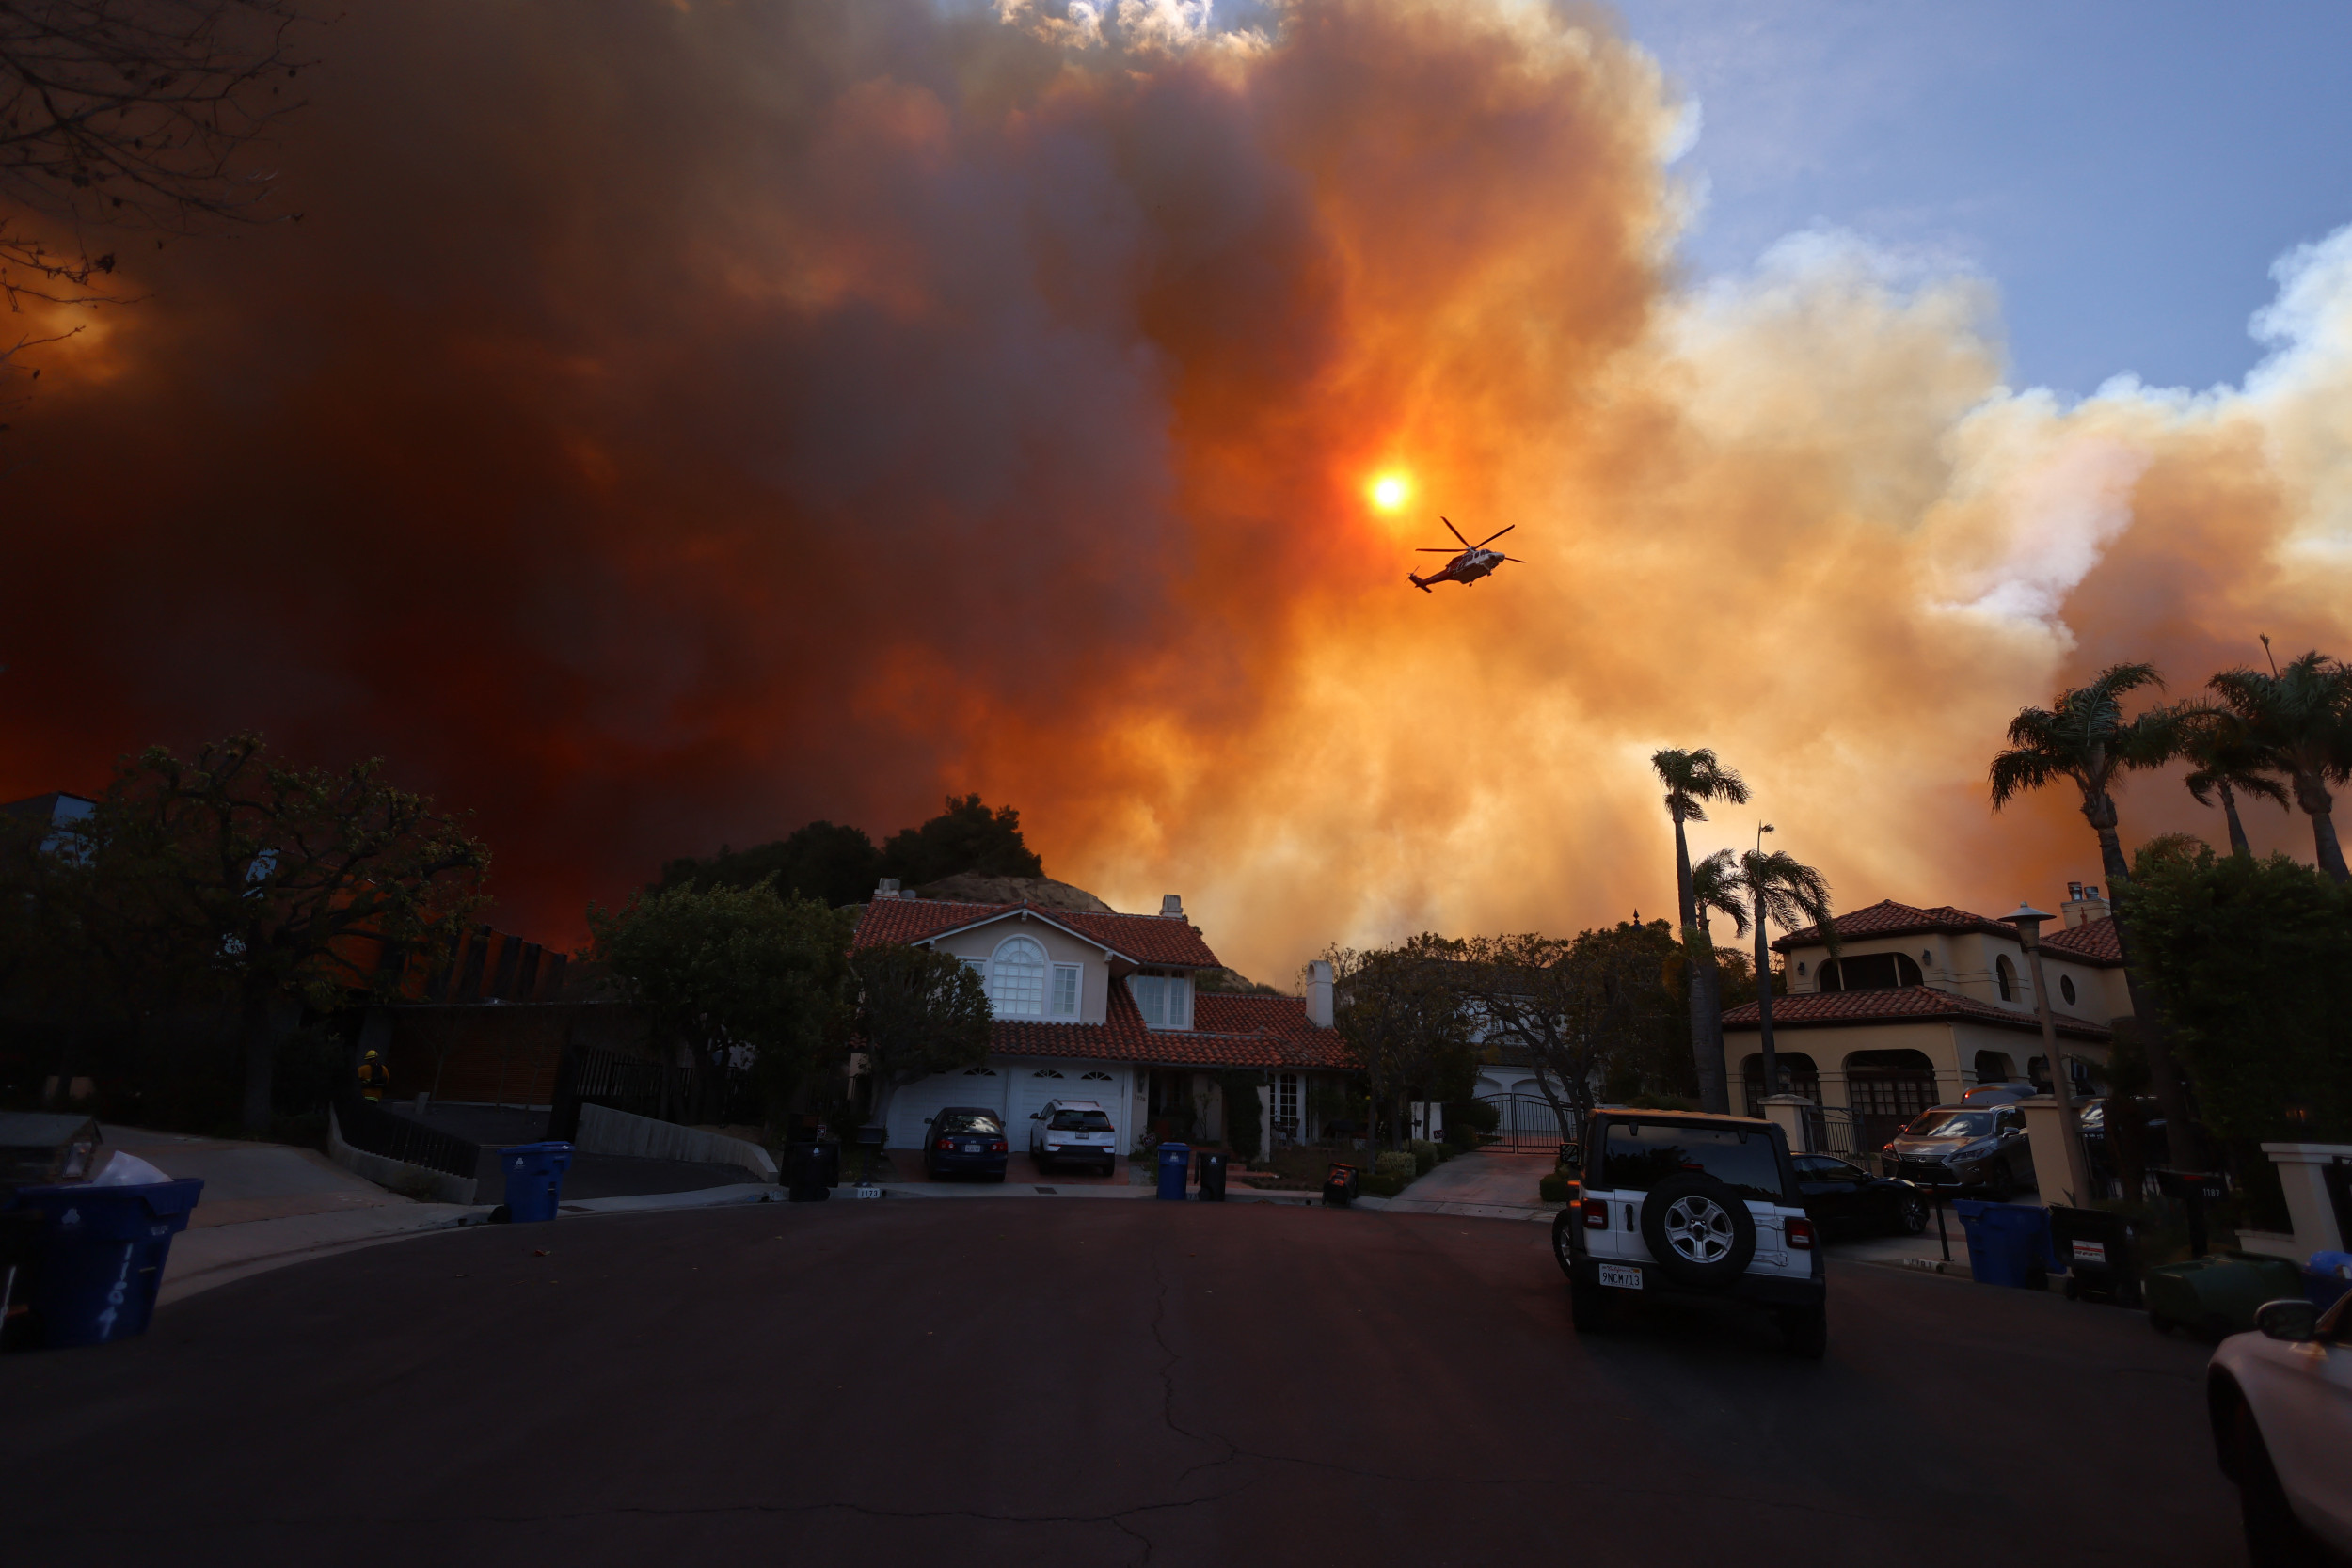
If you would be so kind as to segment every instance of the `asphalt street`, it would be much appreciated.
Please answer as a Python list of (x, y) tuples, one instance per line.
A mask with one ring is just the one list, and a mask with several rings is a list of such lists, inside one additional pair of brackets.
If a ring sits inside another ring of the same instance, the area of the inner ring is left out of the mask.
[(171, 1306), (141, 1341), (0, 1359), (0, 1528), (12, 1560), (165, 1564), (795, 1561), (806, 1563), (1480, 1563), (2224, 1564), (2237, 1561), (2233, 1493), (2216, 1472), (2200, 1403), (2204, 1348), (2154, 1336), (2136, 1314), (1856, 1264), (1832, 1264), (1832, 1352), (1821, 1365), (1788, 1359), (1766, 1325), (1705, 1312), (1660, 1316), (1602, 1338), (1578, 1338), (1541, 1225), (1254, 1204), (845, 1201), (583, 1219), (441, 1233), (277, 1271)]

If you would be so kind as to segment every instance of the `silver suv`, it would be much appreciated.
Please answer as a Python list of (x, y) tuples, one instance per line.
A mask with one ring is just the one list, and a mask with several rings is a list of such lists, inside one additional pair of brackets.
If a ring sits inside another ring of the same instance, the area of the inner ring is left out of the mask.
[(1581, 1149), (1581, 1178), (1553, 1226), (1554, 1255), (1569, 1280), (1572, 1323), (1581, 1334), (1605, 1329), (1621, 1310), (1646, 1300), (1738, 1301), (1772, 1314), (1793, 1354), (1818, 1360), (1826, 1350), (1825, 1274), (1814, 1227), (1806, 1214), (1782, 1129), (1767, 1121), (1735, 1117), (1605, 1107), (1592, 1111)]

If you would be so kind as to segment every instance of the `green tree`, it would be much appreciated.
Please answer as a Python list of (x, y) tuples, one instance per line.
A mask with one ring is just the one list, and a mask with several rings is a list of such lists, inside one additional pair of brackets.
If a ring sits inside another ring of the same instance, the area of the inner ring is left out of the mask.
[(928, 1076), (984, 1064), (992, 1035), (994, 1012), (974, 968), (951, 955), (925, 946), (888, 944), (862, 949), (851, 958), (856, 1006), (856, 1026), (878, 1093), (872, 1114), (882, 1119), (896, 1090)]
[(808, 897), (834, 908), (866, 901), (872, 895), (882, 872), (882, 854), (863, 830), (821, 820), (804, 825), (782, 840), (738, 851), (723, 846), (718, 854), (705, 858), (684, 857), (665, 863), (655, 892), (679, 888), (749, 887), (771, 880), (781, 895)]
[(2296, 802), (2311, 819), (2319, 868), (2340, 884), (2352, 880), (2333, 823), (2331, 784), (2344, 784), (2352, 774), (2352, 669), (2314, 649), (2272, 673), (2238, 668), (2216, 674), (2209, 683), (2226, 707), (2243, 721), (2248, 736), (2268, 759), (2270, 767), (2292, 782)]
[[(2136, 689), (2163, 684), (2152, 664), (2111, 665), (2086, 687), (2060, 692), (2051, 708), (2022, 709), (2007, 729), (2011, 748), (1997, 754), (1990, 767), (1991, 800), (1995, 812), (2026, 791), (2063, 782), (2076, 786), (2084, 817), (2096, 833), (2108, 883), (2120, 895), (2131, 879), (2121, 846), (2113, 787), (2124, 772), (2160, 767), (2179, 753), (2185, 721), (2176, 708), (2156, 707), (2126, 720), (2122, 701)], [(2151, 1080), (2168, 1121), (2169, 1150), (2185, 1168), (2198, 1168), (2202, 1154), (2161, 1016), (2133, 966), (2129, 921), (2120, 903), (2113, 915), (2134, 1013), (2150, 1023), (2145, 1036)]]
[(1402, 1123), (1406, 1101), (1411, 1089), (1459, 1079), (1474, 1069), (1471, 1013), (1460, 990), (1458, 971), (1464, 945), (1425, 932), (1387, 948), (1360, 951), (1334, 946), (1320, 956), (1333, 965), (1334, 1024), (1359, 1064), (1374, 1114), (1366, 1132), (1374, 1153), (1378, 1153), (1380, 1116), (1386, 1112), (1392, 1127)]
[(636, 895), (615, 912), (590, 907), (591, 958), (603, 966), (622, 998), (641, 1008), (659, 1037), (684, 1043), (701, 1068), (707, 1095), (737, 1069), (749, 1068), (773, 1109), (787, 1102), (805, 1077), (843, 1046), (847, 1019), (850, 916), (810, 899), (780, 897), (770, 882), (751, 887), (678, 888)]
[(911, 888), (962, 873), (997, 877), (1036, 878), (1045, 875), (1040, 859), (1023, 841), (1018, 810), (1009, 805), (990, 810), (976, 792), (961, 799), (946, 798), (945, 812), (917, 827), (900, 831), (886, 841), (882, 849), (882, 876), (896, 878)]
[(2251, 850), (2238, 812), (2237, 798), (2240, 793), (2270, 800), (2284, 809), (2287, 804), (2287, 789), (2270, 771), (2274, 764), (2267, 749), (2259, 744), (2245, 719), (2224, 705), (2185, 705), (2176, 710), (2181, 721), (2181, 753), (2192, 766), (2184, 783), (2200, 805), (2212, 806), (2217, 796), (2223, 811), (2233, 854), (2251, 859)]
[(358, 995), (389, 995), (408, 958), (446, 948), (483, 901), (487, 850), (426, 798), (399, 789), (385, 779), (380, 758), (338, 770), (286, 767), (272, 758), (261, 736), (246, 734), (207, 745), (186, 761), (156, 747), (123, 764), (80, 835), (87, 882), (85, 935), (118, 965), (144, 951), (174, 980), (209, 989), (235, 1008), (244, 1058), (243, 1123), (265, 1132), (273, 1107), (273, 1069), (279, 1037), (300, 1006), (331, 1012)]
[(1750, 907), (1764, 1094), (1783, 1093), (1774, 1040), (1768, 927), (1776, 923), (1787, 932), (1811, 926), (1819, 928), (1833, 958), (1840, 952), (1840, 940), (1835, 927), (1830, 886), (1824, 875), (1783, 851), (1765, 852), (1760, 847), (1740, 856), (1735, 883), (1745, 895)]
[(1694, 957), (1689, 972), (1691, 1041), (1703, 1108), (1715, 1113), (1728, 1110), (1719, 994), (1711, 950), (1695, 900), (1685, 823), (1706, 820), (1705, 803), (1718, 800), (1740, 805), (1749, 800), (1749, 789), (1736, 771), (1721, 764), (1710, 749), (1661, 749), (1652, 754), (1652, 767), (1666, 788), (1664, 801), (1674, 824), (1680, 930), (1684, 946)]
[(1581, 1126), (1597, 1088), (1630, 1069), (1640, 1076), (1642, 1056), (1659, 1040), (1661, 1025), (1671, 1035), (1677, 999), (1664, 984), (1659, 943), (1643, 940), (1645, 928), (1624, 925), (1612, 930), (1588, 930), (1570, 940), (1528, 933), (1470, 939), (1465, 947), (1457, 987), (1474, 1013), (1486, 1046), (1516, 1046), (1537, 1069), (1536, 1084), (1565, 1126)]
[(2141, 958), (2167, 999), (2182, 1061), (2194, 1080), (2204, 1115), (2216, 1134), (2241, 1147), (2265, 1141), (2344, 1141), (2352, 1138), (2352, 890), (2282, 855), (2218, 858), (2201, 847), (2194, 853), (2142, 854), (2119, 907), (2129, 911)]

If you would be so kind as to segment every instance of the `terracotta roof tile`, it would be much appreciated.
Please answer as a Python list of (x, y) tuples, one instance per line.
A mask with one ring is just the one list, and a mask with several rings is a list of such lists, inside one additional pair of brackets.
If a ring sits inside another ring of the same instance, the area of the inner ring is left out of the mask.
[(1177, 968), (1215, 968), (1222, 966), (1196, 928), (1185, 921), (1165, 917), (1055, 909), (1029, 903), (980, 904), (929, 900), (889, 899), (865, 905), (852, 943), (855, 948), (896, 942), (918, 942), (1026, 911), (1027, 918), (1043, 921), (1113, 951), (1137, 964)]
[(2122, 967), (2122, 959), (2120, 934), (2112, 919), (2102, 917), (2074, 927), (2045, 933), (2041, 937), (2041, 945), (2046, 950), (2065, 957), (2072, 960), (2102, 967)]
[(1196, 996), (1194, 1030), (1153, 1030), (1146, 1026), (1126, 987), (1113, 987), (1103, 1024), (1048, 1022), (1041, 1020), (998, 1020), (993, 1026), (991, 1055), (1116, 1060), (1137, 1064), (1255, 1069), (1352, 1069), (1355, 1065), (1337, 1031), (1308, 1024), (1301, 999), (1209, 994)]
[[(1923, 986), (1773, 997), (1772, 1009), (1775, 1031), (1916, 1022), (1970, 1022), (2038, 1034), (2040, 1026), (2036, 1014), (2004, 1008), (1984, 1002)], [(2069, 1038), (2105, 1043), (2112, 1033), (2106, 1026), (2066, 1014), (2056, 1014), (2057, 1032)], [(1724, 1012), (1723, 1022), (1726, 1030), (1756, 1029), (1760, 1022), (1757, 1004), (1750, 1002)]]
[[(1836, 917), (1834, 925), (1841, 940), (1917, 933), (1979, 931), (2014, 938), (2014, 929), (1990, 918), (1950, 906), (1920, 908), (1883, 899), (1877, 904)], [(1823, 940), (1818, 925), (1790, 932), (1772, 942), (1773, 949), (1785, 953), (1794, 946), (1818, 944)]]

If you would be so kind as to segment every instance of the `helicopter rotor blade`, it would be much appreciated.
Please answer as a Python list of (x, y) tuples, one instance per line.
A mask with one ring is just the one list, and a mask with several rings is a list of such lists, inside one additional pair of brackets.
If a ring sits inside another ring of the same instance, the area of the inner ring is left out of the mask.
[(1502, 530), (1479, 542), (1478, 547), (1483, 547), (1496, 538), (1500, 537), (1515, 529), (1517, 525), (1508, 525)]
[(1508, 562), (1518, 563), (1531, 563), (1519, 558), (1516, 558), (1505, 556), (1503, 559)]
[(1467, 548), (1471, 547), (1467, 540), (1450, 521), (1441, 515), (1440, 519), (1462, 544), (1463, 547)]
[(1456, 546), (1444, 546), (1440, 547), (1417, 547), (1416, 553), (1444, 553), (1452, 555), (1457, 555), (1462, 553)]

